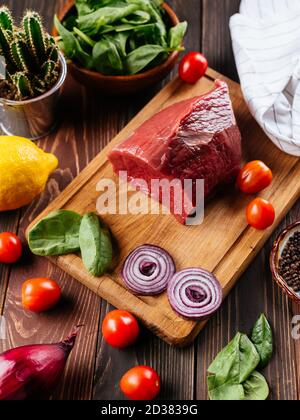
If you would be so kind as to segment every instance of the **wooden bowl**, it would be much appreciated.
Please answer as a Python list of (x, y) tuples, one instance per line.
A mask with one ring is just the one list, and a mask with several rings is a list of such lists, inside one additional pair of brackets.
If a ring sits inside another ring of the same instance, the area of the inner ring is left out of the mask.
[(300, 294), (295, 292), (286, 282), (283, 277), (279, 273), (279, 261), (281, 257), (283, 251), (289, 239), (295, 232), (300, 231), (300, 221), (299, 221), (285, 229), (279, 236), (275, 242), (273, 246), (272, 251), (270, 257), (270, 266), (273, 278), (276, 282), (283, 290), (289, 297), (291, 299), (296, 302), (300, 303)]
[[(123, 95), (136, 93), (145, 89), (163, 80), (172, 70), (174, 68), (180, 52), (173, 52), (165, 62), (158, 66), (143, 73), (129, 76), (113, 76), (105, 75), (101, 73), (83, 68), (71, 61), (68, 61), (68, 65), (69, 71), (78, 82), (91, 89), (97, 89), (109, 95)], [(58, 19), (62, 22), (71, 11), (74, 6), (74, 0), (68, 0), (67, 2), (58, 15)], [(164, 3), (163, 7), (167, 14), (172, 25), (174, 26), (179, 23), (179, 19), (173, 10), (168, 4)], [(54, 27), (53, 32), (54, 37), (59, 35), (57, 31)]]

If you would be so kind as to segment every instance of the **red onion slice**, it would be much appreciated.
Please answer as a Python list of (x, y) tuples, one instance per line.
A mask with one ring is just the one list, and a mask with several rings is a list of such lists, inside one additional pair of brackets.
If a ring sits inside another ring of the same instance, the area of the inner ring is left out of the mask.
[(205, 270), (197, 268), (189, 268), (181, 271), (175, 274), (168, 286), (168, 296), (170, 304), (177, 313), (187, 319), (196, 320), (201, 320), (210, 316), (218, 310), (222, 302), (222, 289), (220, 284), (213, 274)]
[(143, 245), (134, 250), (126, 259), (123, 265), (122, 272), (122, 276), (127, 287), (131, 291), (136, 294), (143, 295), (156, 295), (160, 294), (166, 290), (169, 282), (176, 270), (174, 261), (167, 251), (159, 247), (151, 245)]

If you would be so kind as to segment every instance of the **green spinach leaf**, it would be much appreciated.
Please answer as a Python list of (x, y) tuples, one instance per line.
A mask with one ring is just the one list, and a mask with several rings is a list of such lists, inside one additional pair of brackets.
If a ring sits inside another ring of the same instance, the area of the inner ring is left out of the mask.
[(73, 33), (68, 30), (63, 24), (62, 25), (55, 14), (54, 21), (54, 23), (57, 30), (59, 34), (62, 39), (64, 46), (64, 51), (67, 56), (71, 59), (75, 57), (76, 56), (77, 46), (77, 40)]
[(51, 213), (32, 228), (29, 233), (29, 240), (28, 240), (30, 249), (34, 254), (42, 256), (54, 256), (63, 255), (79, 251), (79, 231), (82, 218), (80, 215), (74, 212), (65, 210), (60, 210)]
[(123, 62), (120, 55), (119, 51), (115, 43), (112, 38), (108, 37), (104, 37), (98, 42), (97, 42), (93, 49), (93, 60), (94, 66), (96, 70), (104, 74), (121, 74), (123, 70)]
[(235, 337), (216, 357), (208, 369), (208, 380), (207, 378), (209, 395), (211, 399), (243, 399), (244, 396), (242, 384), (246, 381), (259, 364), (260, 359), (255, 347), (246, 335), (238, 333)]
[(126, 60), (126, 66), (127, 70), (130, 75), (136, 74), (143, 70), (148, 66), (158, 57), (162, 55), (165, 57), (167, 53), (165, 48), (161, 46), (157, 45), (145, 45), (138, 48), (127, 55)]
[(79, 234), (79, 241), (83, 262), (88, 271), (93, 275), (98, 277), (104, 274), (108, 270), (112, 263), (113, 255), (111, 236), (108, 228), (101, 223), (99, 217), (93, 213), (88, 213), (82, 219)]
[(120, 4), (121, 0), (75, 0), (75, 4), (77, 9), (78, 15), (86, 15), (91, 13), (101, 7), (103, 7), (109, 5), (113, 5)]
[(140, 8), (138, 9), (146, 12), (150, 15), (152, 24), (153, 23), (157, 23), (160, 31), (160, 40), (159, 44), (162, 46), (167, 47), (167, 29), (162, 17), (161, 9), (157, 7), (156, 3), (150, 0), (127, 0), (128, 3), (137, 5)]
[(151, 16), (146, 12), (137, 10), (137, 11), (125, 18), (124, 18), (121, 20), (123, 23), (135, 25), (140, 25), (148, 23), (151, 19)]
[(164, 0), (152, 0), (154, 4), (158, 7), (160, 7), (164, 2)]
[(126, 51), (126, 47), (130, 32), (120, 32), (122, 33), (117, 33), (113, 35), (110, 36), (110, 38), (115, 44), (121, 57), (125, 58), (127, 53)]
[(256, 371), (254, 371), (248, 379), (243, 383), (244, 393), (245, 395), (244, 400), (258, 401), (262, 401), (267, 399), (269, 395), (269, 388), (268, 384), (263, 375)]
[(91, 2), (87, 0), (75, 0), (75, 5), (79, 16), (81, 15), (85, 15), (93, 12), (93, 8)]
[(259, 356), (253, 344), (245, 334), (238, 333), (235, 337), (216, 357), (210, 366), (208, 370), (209, 373), (215, 375), (215, 380), (217, 385), (221, 385), (228, 382), (240, 384), (245, 381), (258, 365), (260, 360)]
[(245, 381), (257, 367), (259, 365), (260, 359), (259, 355), (255, 347), (246, 334), (241, 334), (240, 344), (239, 351), (240, 368), (239, 383), (241, 383)]
[(239, 347), (241, 338), (241, 334), (237, 334), (233, 340), (219, 353), (211, 364), (208, 369), (209, 379), (209, 391), (224, 385), (228, 383), (236, 384), (240, 384), (239, 376), (240, 378), (239, 359)]
[(151, 68), (166, 60), (172, 51), (181, 49), (182, 40), (186, 30), (186, 21), (170, 29), (165, 20), (165, 12), (162, 7), (163, 0), (75, 0), (76, 12), (68, 15), (62, 25), (55, 16), (55, 25), (60, 35), (59, 44), (67, 57), (85, 68), (92, 69), (108, 75), (132, 75)]
[(56, 15), (54, 19), (55, 26), (59, 33), (62, 39), (63, 43), (63, 48), (64, 52), (69, 59), (77, 59), (80, 64), (86, 68), (91, 69), (93, 66), (93, 59), (91, 55), (84, 51), (75, 35), (71, 32), (66, 29), (58, 20)]
[[(211, 389), (209, 389), (209, 399), (213, 401), (214, 400), (232, 401), (237, 400), (243, 400), (245, 397), (244, 389), (242, 385), (238, 384), (230, 384), (226, 383), (226, 384), (216, 387), (211, 386)], [(208, 377), (208, 385), (210, 388), (210, 382), (212, 379), (212, 377)]]
[(117, 7), (105, 7), (98, 9), (94, 12), (87, 15), (79, 16), (78, 23), (79, 29), (85, 33), (90, 36), (96, 35), (99, 31), (102, 26), (111, 24), (129, 15), (138, 10), (138, 6), (134, 4), (128, 4), (124, 3), (124, 4)]
[(169, 32), (169, 45), (171, 49), (175, 49), (180, 48), (181, 45), (184, 37), (187, 30), (187, 22), (182, 22), (171, 28)]
[(260, 357), (260, 363), (259, 367), (262, 368), (266, 366), (270, 360), (272, 356), (273, 350), (273, 335), (271, 327), (265, 315), (263, 313), (255, 324), (252, 331), (251, 335), (251, 339), (255, 346)]

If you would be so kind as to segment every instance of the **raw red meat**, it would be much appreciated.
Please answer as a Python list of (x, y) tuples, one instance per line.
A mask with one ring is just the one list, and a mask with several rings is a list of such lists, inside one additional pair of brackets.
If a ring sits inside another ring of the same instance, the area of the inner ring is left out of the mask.
[[(126, 171), (130, 180), (141, 179), (147, 181), (148, 187), (146, 193), (151, 194), (151, 179), (157, 179), (180, 180), (182, 186), (185, 179), (204, 179), (205, 197), (209, 196), (219, 185), (232, 182), (236, 177), (239, 171), (241, 163), (241, 136), (235, 120), (227, 84), (221, 81), (216, 81), (214, 90), (202, 96), (180, 102), (167, 108), (155, 115), (138, 128), (128, 139), (113, 149), (109, 156), (115, 172)], [(181, 223), (185, 223), (187, 218), (196, 204), (194, 194), (189, 205), (178, 214), (174, 210), (174, 199), (172, 195), (170, 210)]]

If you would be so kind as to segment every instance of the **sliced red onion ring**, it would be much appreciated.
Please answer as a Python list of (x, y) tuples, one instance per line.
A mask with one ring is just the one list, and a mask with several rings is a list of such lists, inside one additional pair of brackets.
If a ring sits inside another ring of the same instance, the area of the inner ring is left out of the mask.
[(168, 296), (170, 304), (177, 313), (187, 319), (196, 320), (201, 320), (210, 316), (218, 310), (222, 302), (222, 289), (220, 284), (213, 274), (205, 270), (197, 268), (189, 268), (181, 271), (175, 274), (168, 286)]
[(136, 294), (145, 295), (156, 295), (160, 294), (166, 290), (169, 282), (176, 270), (174, 261), (167, 251), (159, 247), (151, 245), (143, 245), (134, 250), (125, 260), (122, 270), (122, 276), (127, 287), (131, 291)]

